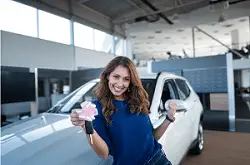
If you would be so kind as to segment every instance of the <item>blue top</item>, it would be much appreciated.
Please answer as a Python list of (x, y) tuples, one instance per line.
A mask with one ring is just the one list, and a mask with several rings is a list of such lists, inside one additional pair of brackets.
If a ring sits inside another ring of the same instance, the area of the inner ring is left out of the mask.
[(142, 165), (148, 161), (157, 151), (162, 148), (161, 144), (156, 141), (153, 135), (153, 129), (152, 124), (148, 115), (143, 114), (131, 113), (129, 109), (129, 105), (126, 101), (122, 101), (114, 100), (113, 102), (114, 106), (118, 108), (118, 111), (116, 111), (111, 115), (112, 124), (108, 125), (105, 118), (102, 114), (102, 107), (99, 101), (92, 101), (96, 106), (98, 110), (98, 114), (93, 122), (94, 129), (107, 144), (109, 148), (109, 154), (112, 155), (114, 160), (113, 165)]

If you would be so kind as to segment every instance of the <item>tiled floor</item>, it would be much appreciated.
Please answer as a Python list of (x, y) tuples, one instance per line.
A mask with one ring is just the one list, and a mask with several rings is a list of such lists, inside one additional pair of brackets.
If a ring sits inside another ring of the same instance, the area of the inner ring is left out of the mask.
[(189, 155), (187, 157), (183, 163), (183, 165), (250, 165), (250, 133), (235, 133), (229, 132), (209, 131), (205, 131), (204, 135), (205, 137), (205, 146), (204, 150), (202, 154), (197, 156)]

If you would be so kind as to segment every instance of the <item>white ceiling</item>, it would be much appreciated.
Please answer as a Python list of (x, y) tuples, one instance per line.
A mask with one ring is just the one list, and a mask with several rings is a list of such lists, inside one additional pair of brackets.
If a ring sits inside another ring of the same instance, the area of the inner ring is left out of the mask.
[[(142, 58), (164, 58), (168, 57), (165, 52), (170, 51), (174, 54), (183, 55), (182, 49), (184, 49), (189, 56), (193, 56), (193, 52), (192, 29), (190, 28), (183, 28), (185, 29), (167, 30), (158, 31), (135, 33), (137, 34), (131, 34), (132, 39), (133, 51), (138, 59)], [(241, 17), (243, 18), (234, 19), (226, 21), (222, 23), (203, 25), (197, 26), (202, 30), (216, 38), (223, 43), (231, 47), (231, 31), (235, 29), (239, 31), (240, 36), (239, 40), (239, 44), (245, 45), (249, 40), (249, 17)], [(196, 56), (211, 55), (214, 53), (223, 53), (228, 50), (217, 42), (207, 36), (203, 33), (195, 29), (195, 42)]]
[[(132, 42), (133, 52), (136, 56), (137, 59), (152, 59), (153, 56), (156, 59), (168, 59), (167, 51), (171, 51), (173, 55), (174, 54), (184, 56), (182, 48), (189, 56), (193, 56), (193, 51), (192, 30), (191, 26), (184, 28), (180, 27), (174, 28), (165, 27), (161, 26), (161, 28), (152, 28), (153, 24), (146, 26), (140, 30), (135, 30), (134, 32), (132, 27), (128, 31), (129, 38)], [(228, 19), (227, 14), (225, 17), (227, 20), (221, 23), (216, 22), (207, 24), (202, 24), (198, 26), (201, 29), (219, 40), (225, 44), (231, 47), (231, 31), (235, 29), (239, 30), (239, 44), (244, 45), (250, 42), (249, 23), (249, 16), (245, 16), (233, 19)], [(195, 42), (196, 56), (215, 55), (219, 53), (224, 53), (229, 50), (203, 33), (195, 29)], [(240, 8), (236, 9), (240, 11)], [(217, 19), (219, 17), (217, 14)]]

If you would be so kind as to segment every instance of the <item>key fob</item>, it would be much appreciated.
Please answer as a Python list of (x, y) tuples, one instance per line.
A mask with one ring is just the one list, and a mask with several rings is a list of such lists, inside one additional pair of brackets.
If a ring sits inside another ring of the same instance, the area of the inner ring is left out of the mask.
[(92, 121), (85, 121), (85, 125), (86, 133), (89, 134), (93, 134), (93, 125)]

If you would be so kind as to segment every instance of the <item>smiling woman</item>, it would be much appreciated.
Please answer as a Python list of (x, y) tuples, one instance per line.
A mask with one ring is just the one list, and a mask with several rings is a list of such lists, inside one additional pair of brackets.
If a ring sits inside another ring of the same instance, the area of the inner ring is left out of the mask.
[[(112, 103), (112, 99), (119, 100), (126, 100), (130, 105), (130, 110), (132, 113), (136, 111), (139, 113), (141, 112), (145, 114), (149, 114), (149, 106), (148, 95), (143, 87), (136, 70), (131, 60), (125, 57), (117, 57), (109, 63), (102, 73), (100, 77), (100, 82), (95, 91), (95, 94), (97, 98), (101, 103), (104, 110), (104, 115), (107, 121), (111, 123), (109, 118), (115, 110), (115, 108)], [(141, 105), (138, 109), (135, 105)]]
[[(113, 156), (113, 165), (152, 165), (150, 164), (159, 165), (171, 165), (171, 162), (167, 158), (162, 149), (162, 145), (158, 141), (162, 136), (168, 127), (171, 120), (167, 119), (173, 119), (176, 111), (176, 107), (170, 107), (168, 118), (158, 127), (154, 130), (149, 115), (149, 100), (148, 95), (144, 88), (134, 65), (130, 59), (126, 57), (119, 56), (110, 61), (100, 76), (100, 81), (97, 87), (95, 88), (94, 93), (97, 99), (91, 103), (96, 107), (98, 114), (93, 122), (93, 126), (94, 130), (91, 136), (90, 144), (94, 151), (101, 157), (105, 158), (109, 155)], [(81, 126), (85, 131), (85, 125), (83, 119), (79, 119), (79, 115), (75, 112), (72, 112), (71, 117), (72, 124), (76, 126)]]

